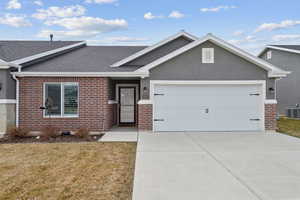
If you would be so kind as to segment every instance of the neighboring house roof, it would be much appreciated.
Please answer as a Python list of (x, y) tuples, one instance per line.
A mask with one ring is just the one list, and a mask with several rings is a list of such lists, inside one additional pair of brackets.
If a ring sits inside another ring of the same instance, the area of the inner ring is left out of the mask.
[(27, 72), (64, 72), (116, 72), (116, 71), (120, 72), (124, 71), (125, 72), (134, 71), (139, 68), (136, 66), (125, 66), (118, 68), (113, 68), (109, 66), (117, 61), (135, 53), (141, 50), (146, 48), (146, 46), (86, 46), (45, 61), (37, 63), (27, 67), (23, 67), (22, 71)]
[(263, 51), (258, 54), (258, 57), (261, 57), (268, 49), (272, 49), (284, 51), (292, 53), (296, 53), (300, 54), (300, 45), (269, 45), (264, 49), (263, 50)]
[(0, 59), (1, 59), (8, 62), (14, 61), (19, 59), (31, 56), (45, 52), (63, 47), (75, 44), (81, 42), (79, 41), (55, 41), (49, 42), (51, 41), (0, 41)]
[(176, 38), (184, 37), (192, 41), (194, 41), (198, 39), (197, 37), (190, 34), (184, 31), (180, 31), (180, 32), (161, 41), (140, 51), (136, 52), (135, 54), (131, 55), (128, 57), (124, 58), (121, 60), (117, 62), (112, 64), (111, 67), (119, 67), (131, 61), (135, 60), (135, 59), (144, 55), (166, 44), (172, 41), (178, 39)]
[(269, 72), (269, 77), (280, 77), (285, 76), (290, 73), (283, 70), (269, 63), (242, 50), (211, 34), (207, 34), (206, 36), (191, 43), (165, 56), (160, 58), (149, 64), (145, 66), (138, 69), (137, 72), (146, 72), (155, 67), (191, 49), (202, 44), (203, 43), (207, 41), (209, 41), (223, 48), (236, 55), (237, 55), (254, 64), (261, 67)]

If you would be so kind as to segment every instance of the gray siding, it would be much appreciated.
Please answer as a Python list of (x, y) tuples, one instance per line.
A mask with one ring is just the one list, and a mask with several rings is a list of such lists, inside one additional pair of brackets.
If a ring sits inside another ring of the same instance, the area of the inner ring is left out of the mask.
[(272, 58), (269, 60), (266, 59), (266, 52), (260, 57), (264, 59), (272, 64), (273, 64), (285, 70), (293, 72), (290, 74), (285, 78), (276, 81), (277, 92), (276, 94), (278, 101), (278, 110), (279, 114), (284, 115), (286, 114), (286, 108), (291, 106), (295, 106), (296, 104), (300, 104), (300, 87), (299, 89), (300, 83), (300, 54), (297, 54), (283, 51), (275, 50), (272, 49)]
[(176, 39), (154, 50), (132, 61), (124, 65), (135, 66), (143, 66), (152, 62), (155, 60), (168, 54), (175, 50), (176, 50), (192, 42), (190, 39), (184, 37), (180, 37)]
[(0, 99), (15, 99), (15, 90), (16, 85), (14, 79), (13, 81), (12, 77), (10, 73), (10, 70), (4, 69), (6, 70), (1, 69), (3, 70), (0, 70), (0, 83), (2, 83), (2, 88), (0, 92)]
[[(145, 87), (149, 88), (150, 80), (267, 80), (267, 88), (274, 87), (275, 81), (272, 79), (267, 78), (267, 71), (245, 60), (210, 42), (205, 42), (205, 43), (186, 52), (154, 68), (150, 72), (150, 77), (142, 80), (141, 83), (141, 88)], [(215, 64), (203, 64), (201, 60), (202, 54), (202, 48), (206, 48), (211, 47), (215, 49)], [(141, 93), (143, 99), (149, 99), (149, 90), (145, 93)], [(274, 99), (274, 93), (270, 93), (267, 89), (267, 99)]]

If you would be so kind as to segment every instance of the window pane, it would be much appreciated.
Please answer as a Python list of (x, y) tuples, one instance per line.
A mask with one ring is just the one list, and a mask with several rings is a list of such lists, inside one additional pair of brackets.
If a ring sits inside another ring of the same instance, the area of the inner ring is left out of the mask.
[(46, 115), (61, 115), (61, 88), (60, 84), (46, 84), (45, 90), (46, 88), (45, 95), (45, 105), (47, 109), (46, 110)]
[(67, 115), (77, 115), (78, 113), (78, 86), (76, 85), (65, 85), (64, 88), (64, 114)]

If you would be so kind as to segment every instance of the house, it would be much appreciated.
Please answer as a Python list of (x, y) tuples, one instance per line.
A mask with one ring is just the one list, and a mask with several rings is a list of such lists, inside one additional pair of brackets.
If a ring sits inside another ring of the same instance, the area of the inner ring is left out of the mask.
[(82, 41), (0, 41), (0, 134), (2, 134), (6, 131), (9, 126), (15, 125), (16, 121), (16, 82), (10, 72), (15, 71), (18, 67), (22, 66), (26, 66), (35, 62), (41, 61), (41, 59), (48, 59), (53, 56), (56, 56), (62, 53), (67, 51), (72, 50), (78, 46), (83, 45)]
[[(18, 126), (37, 131), (48, 125), (53, 125), (65, 131), (85, 127), (92, 131), (101, 131), (108, 130), (115, 126), (137, 126), (140, 130), (167, 131), (255, 131), (274, 130), (276, 126), (276, 115), (275, 80), (287, 76), (288, 72), (281, 69), (234, 46), (211, 34), (199, 38), (188, 33), (182, 31), (152, 46), (89, 46), (84, 44), (54, 56), (25, 64), (18, 64), (18, 71), (10, 73), (17, 80), (16, 95), (16, 122)], [(49, 109), (40, 109), (42, 106)]]
[(299, 89), (300, 81), (299, 77), (300, 73), (300, 45), (268, 45), (258, 56), (263, 59), (270, 63), (280, 67), (282, 69), (293, 72), (287, 78), (279, 79), (276, 83), (277, 93), (276, 91), (276, 96), (278, 100), (278, 113), (281, 115), (286, 115), (286, 109), (290, 107), (294, 107), (298, 104), (300, 104), (300, 91)]

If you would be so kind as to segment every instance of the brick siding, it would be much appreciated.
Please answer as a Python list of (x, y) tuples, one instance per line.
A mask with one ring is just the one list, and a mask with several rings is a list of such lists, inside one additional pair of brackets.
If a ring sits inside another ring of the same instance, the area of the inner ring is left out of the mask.
[[(20, 79), (20, 108), (19, 123), (20, 127), (28, 128), (33, 131), (40, 131), (43, 127), (51, 125), (66, 131), (75, 130), (82, 127), (86, 127), (92, 131), (101, 131), (110, 129), (114, 123), (113, 106), (108, 104), (109, 83), (108, 78), (52, 78), (42, 77), (44, 78), (36, 77), (25, 77)], [(79, 118), (43, 118), (43, 112), (39, 109), (43, 104), (43, 84), (46, 82), (77, 82), (79, 85)]]
[(277, 110), (277, 104), (265, 104), (265, 129), (268, 130), (276, 130), (277, 128), (276, 112)]
[(138, 107), (138, 129), (141, 130), (152, 130), (152, 105), (150, 104), (139, 104)]

